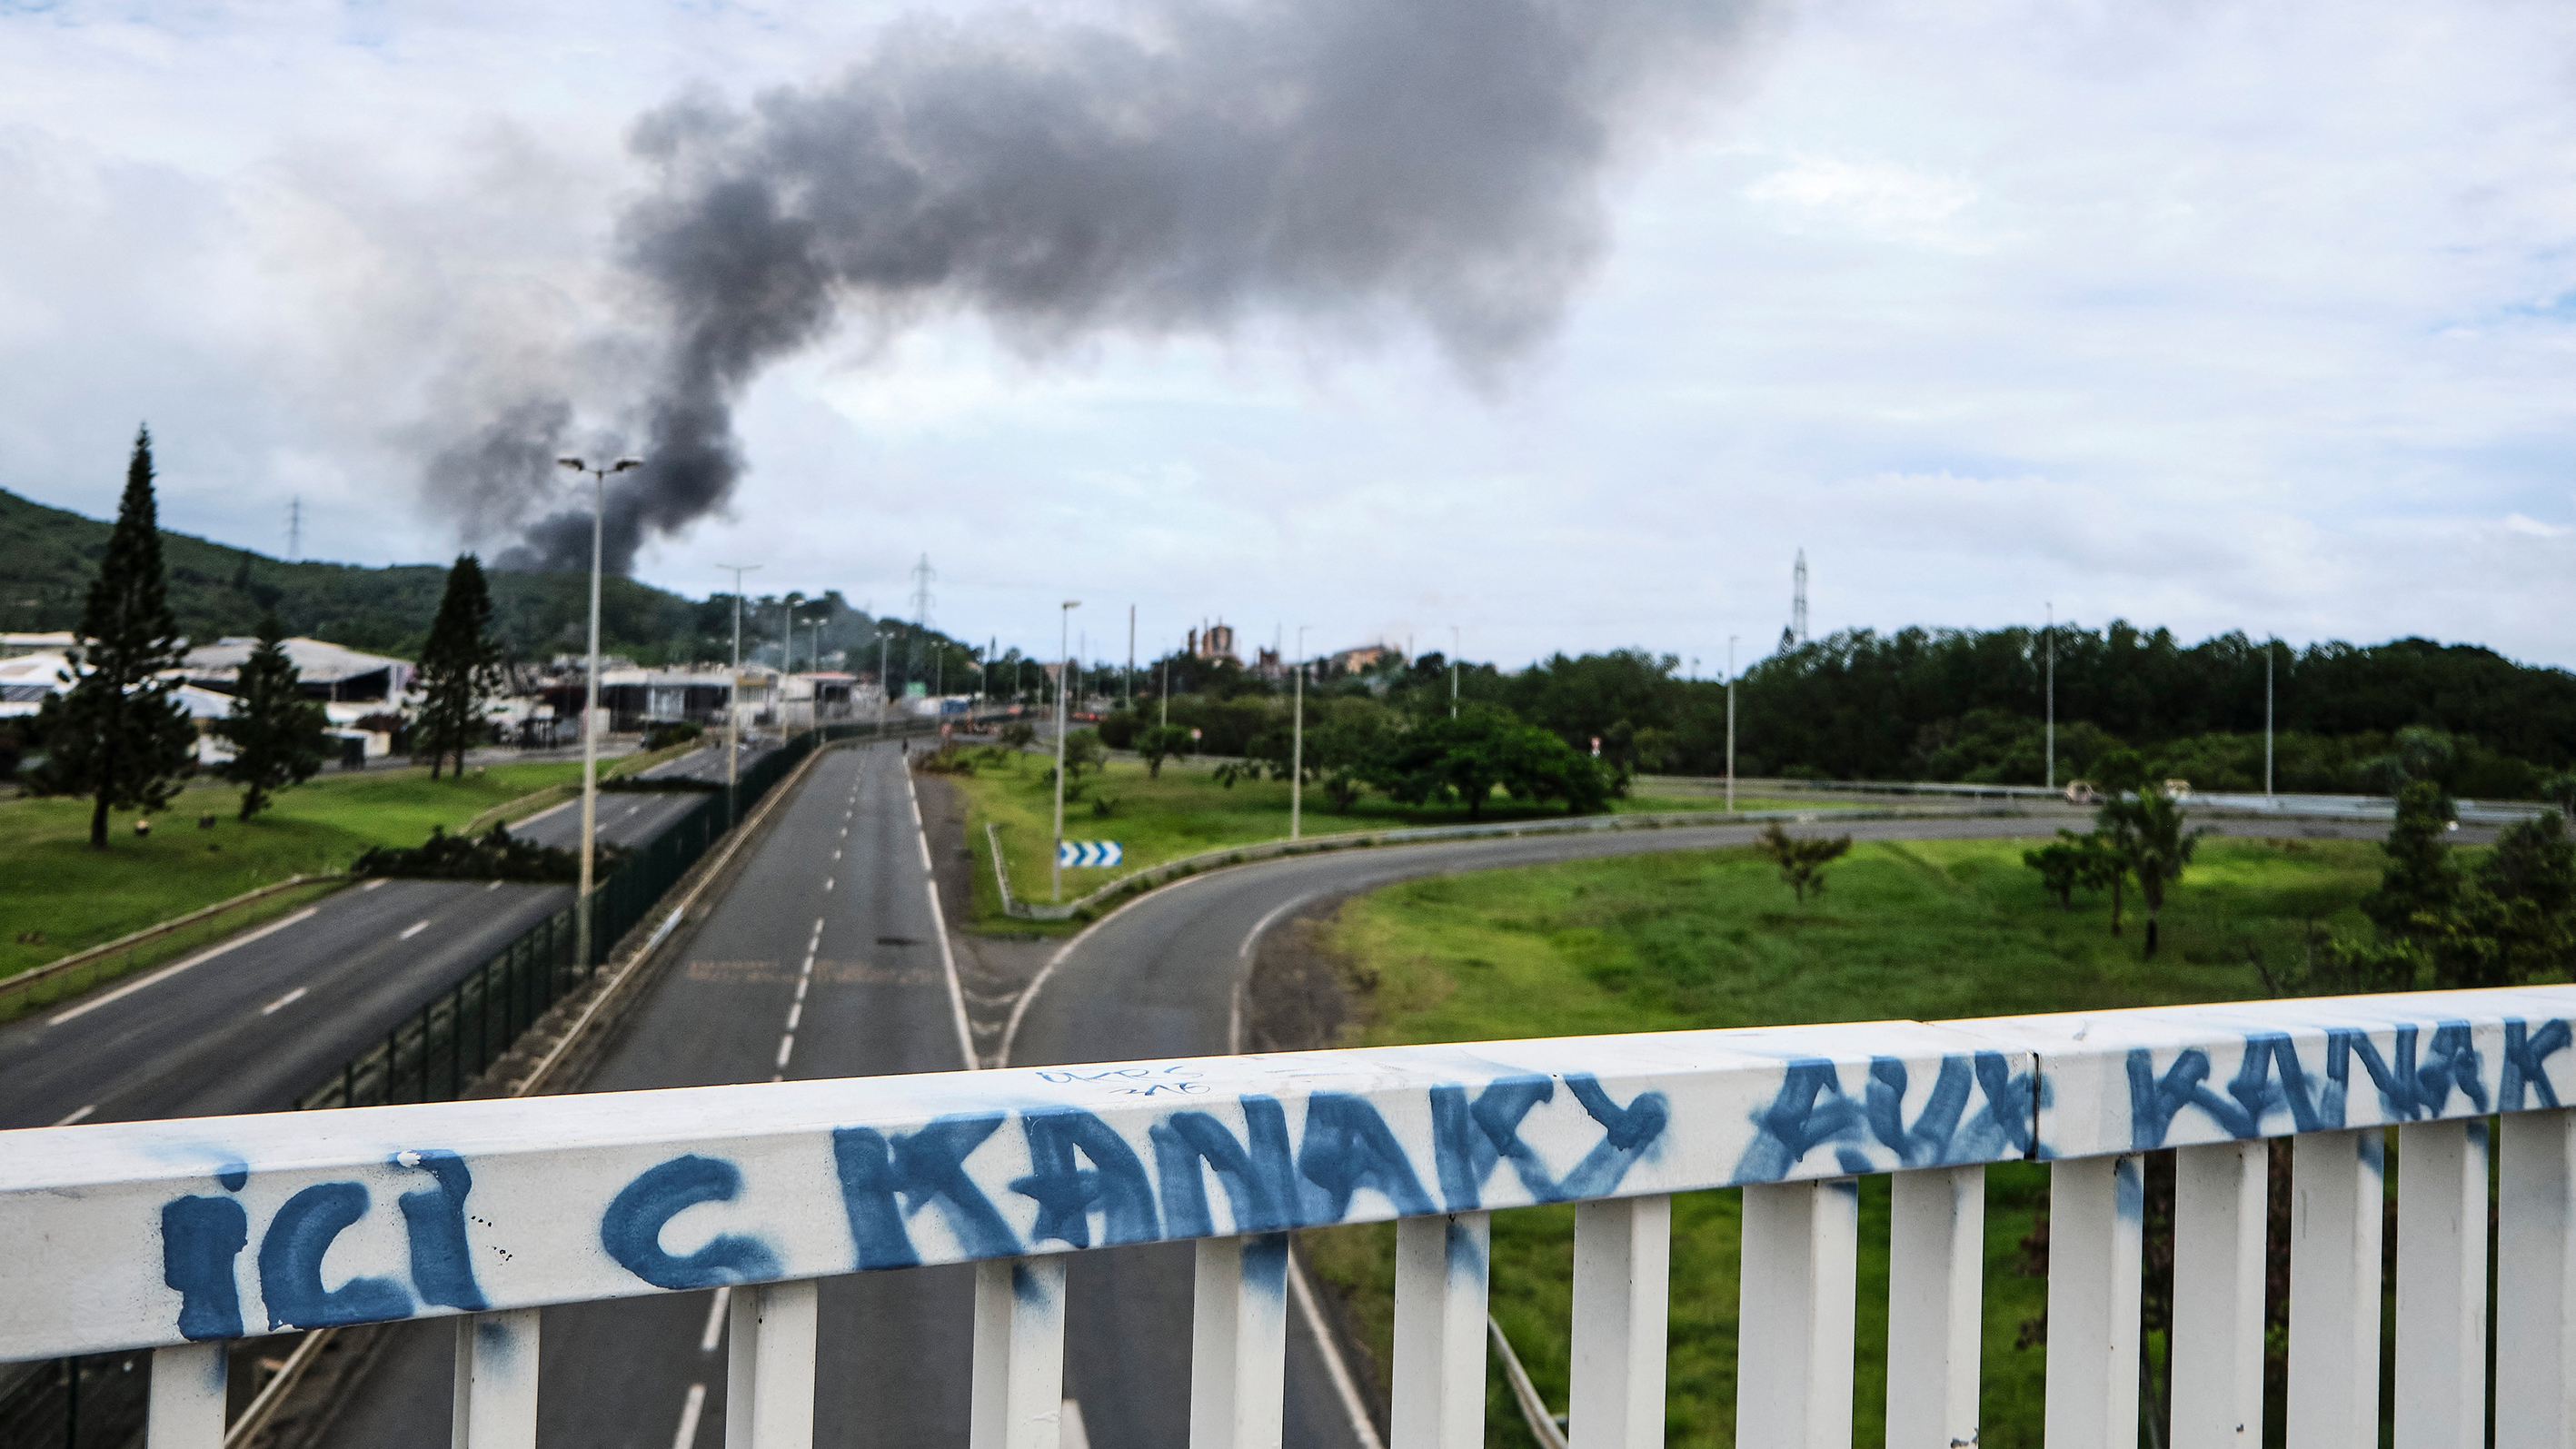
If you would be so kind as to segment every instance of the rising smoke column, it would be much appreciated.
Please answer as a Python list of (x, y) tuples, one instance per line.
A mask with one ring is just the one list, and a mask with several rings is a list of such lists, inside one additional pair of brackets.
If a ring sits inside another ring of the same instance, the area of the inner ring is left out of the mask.
[[(665, 311), (657, 377), (633, 433), (649, 463), (610, 491), (606, 556), (622, 572), (648, 535), (672, 533), (723, 504), (745, 467), (731, 409), (762, 369), (854, 319), (887, 335), (925, 317), (974, 313), (1033, 356), (1104, 334), (1218, 334), (1270, 314), (1361, 332), (1392, 318), (1424, 327), (1472, 383), (1548, 335), (1605, 244), (1598, 181), (1622, 142), (1705, 86), (1752, 0), (1254, 0), (1250, 4), (1174, 1), (1133, 13), (1122, 26), (1046, 24), (1016, 13), (967, 23), (908, 21), (834, 83), (762, 94), (747, 111), (691, 96), (644, 116), (631, 142), (658, 180), (622, 220), (623, 260)], [(432, 463), (433, 487), (483, 497), (524, 496), (537, 479), (489, 474), (535, 468), (571, 427), (569, 412), (538, 399), (503, 410)], [(504, 566), (587, 567), (589, 518), (583, 509), (539, 521)]]

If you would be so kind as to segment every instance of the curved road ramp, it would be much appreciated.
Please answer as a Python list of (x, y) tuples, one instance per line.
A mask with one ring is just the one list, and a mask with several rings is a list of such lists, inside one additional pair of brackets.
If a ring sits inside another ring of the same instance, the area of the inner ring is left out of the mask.
[[(1120, 1244), (1195, 1242), (1189, 1443), (1196, 1447), (1278, 1445), (1292, 1301), (1306, 1297), (1286, 1229), (1400, 1218), (1391, 1440), (1403, 1449), (1483, 1443), (1489, 1213), (1576, 1202), (1570, 1432), (1579, 1449), (1651, 1447), (1662, 1438), (1671, 1193), (1744, 1188), (1739, 1443), (1810, 1446), (1850, 1442), (1859, 1175), (1893, 1175), (1887, 1422), (1893, 1443), (1976, 1444), (1985, 1164), (2029, 1158), (2052, 1163), (2046, 1431), (2051, 1446), (2129, 1449), (2138, 1442), (2143, 1152), (2178, 1148), (2173, 1332), (2174, 1444), (2251, 1443), (2263, 1414), (2266, 1138), (2294, 1138), (2288, 1415), (2293, 1444), (2371, 1444), (2379, 1431), (2384, 1150), (2393, 1131), (2405, 1162), (2394, 1221), (2396, 1442), (2483, 1443), (2525, 1446), (2576, 1443), (2576, 1237), (2572, 1237), (2576, 987), (2543, 987), (1933, 1023), (1890, 1022), (1030, 1068), (38, 1129), (0, 1136), (0, 1361), (149, 1349), (152, 1449), (214, 1449), (225, 1438), (224, 1340), (293, 1328), (452, 1317), (457, 1444), (493, 1449), (536, 1442), (540, 1307), (723, 1289), (706, 1336), (729, 1338), (723, 1442), (786, 1449), (812, 1441), (818, 1389), (854, 1371), (846, 1351), (818, 1340), (820, 1279), (974, 1263), (972, 1362), (903, 1362), (901, 1374), (969, 1377), (976, 1449), (1053, 1449), (1079, 1434), (1061, 1393), (1068, 1255)], [(2491, 1146), (2499, 1268), (2488, 1304)]]

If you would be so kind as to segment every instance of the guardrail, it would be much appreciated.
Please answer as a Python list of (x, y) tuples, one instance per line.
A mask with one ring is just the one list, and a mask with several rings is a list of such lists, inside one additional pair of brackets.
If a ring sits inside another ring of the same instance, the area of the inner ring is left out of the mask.
[[(2175, 1445), (2251, 1444), (2263, 1422), (2267, 1138), (2293, 1137), (2287, 1409), (2292, 1444), (2369, 1445), (2380, 1434), (2384, 1158), (2392, 1131), (2405, 1165), (2395, 1196), (2395, 1442), (2480, 1445), (2520, 1446), (2576, 1443), (2575, 989), (2564, 986), (1925, 1023), (1902, 1021), (1122, 1063), (31, 1130), (0, 1135), (0, 1234), (48, 1249), (0, 1257), (0, 1360), (150, 1349), (152, 1449), (214, 1449), (224, 1436), (224, 1340), (277, 1329), (444, 1317), (458, 1321), (455, 1442), (481, 1449), (534, 1444), (540, 1307), (719, 1287), (730, 1289), (731, 1426), (763, 1449), (812, 1442), (819, 1279), (928, 1264), (977, 1263), (973, 1363), (914, 1368), (973, 1374), (974, 1444), (1056, 1446), (1068, 1252), (1167, 1240), (1198, 1243), (1191, 1395), (1194, 1445), (1278, 1443), (1292, 1228), (1398, 1219), (1392, 1422), (1399, 1449), (1482, 1443), (1490, 1213), (1574, 1202), (1571, 1442), (1588, 1449), (1661, 1443), (1672, 1193), (1744, 1191), (1736, 1420), (1741, 1444), (1850, 1443), (1860, 1175), (1892, 1176), (1886, 1417), (1894, 1444), (1978, 1442), (1985, 1165), (2027, 1159), (2051, 1163), (2045, 1429), (2051, 1449), (2132, 1449), (2139, 1437), (2144, 1153), (2176, 1149), (2171, 1354)], [(2486, 1255), (2492, 1207), (2499, 1270), (2490, 1311)], [(664, 1226), (695, 1210), (676, 1247)]]
[(1834, 809), (1829, 815), (1810, 810), (1653, 812), (1535, 819), (1459, 826), (1407, 827), (1291, 839), (1279, 838), (1211, 849), (1135, 870), (1066, 903), (1044, 904), (1019, 900), (1012, 891), (999, 836), (1000, 822), (986, 822), (987, 842), (1004, 913), (1018, 919), (1063, 920), (1078, 918), (1122, 897), (1204, 871), (1263, 860), (1349, 849), (1467, 839), (1714, 827), (1743, 824), (1840, 822), (1920, 818), (1956, 819), (2011, 815), (2017, 811), (1911, 810), (1899, 807), (1883, 809)]

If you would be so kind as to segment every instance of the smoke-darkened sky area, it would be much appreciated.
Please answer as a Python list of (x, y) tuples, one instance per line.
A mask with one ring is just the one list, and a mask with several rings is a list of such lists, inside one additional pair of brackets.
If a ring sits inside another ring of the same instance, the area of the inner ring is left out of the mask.
[(1814, 630), (2067, 618), (2363, 641), (2420, 633), (2574, 665), (2576, 308), (2576, 11), (2526, 3), (2075, 7), (2021, 0), (1923, 8), (1881, 0), (1086, 0), (1065, 4), (527, 7), (472, 0), (387, 8), (64, 0), (0, 12), (0, 487), (96, 515), (111, 512), (135, 421), (153, 424), (170, 526), (277, 553), (301, 498), (308, 555), (381, 565), (477, 549), (506, 564), (587, 562), (587, 500), (555, 456), (645, 456), (610, 488), (609, 557), (646, 580), (702, 596), (750, 562), (763, 589), (833, 589), (896, 613), (926, 552), (943, 628), (1050, 652), (1063, 598), (1096, 656), (1123, 655), (1129, 603), (1148, 654), (1208, 617), (1328, 649), (1379, 637), (1503, 660), (1638, 643), (1719, 670), (1731, 635), (1762, 651), (1786, 619), (1791, 555), (1808, 552)]

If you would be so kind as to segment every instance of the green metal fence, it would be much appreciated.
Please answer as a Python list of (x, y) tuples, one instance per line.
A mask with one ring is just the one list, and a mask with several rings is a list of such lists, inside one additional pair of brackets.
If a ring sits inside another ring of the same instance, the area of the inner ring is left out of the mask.
[(883, 727), (874, 723), (842, 724), (804, 732), (752, 761), (731, 789), (719, 785), (596, 887), (590, 897), (592, 960), (579, 959), (577, 905), (557, 911), (390, 1030), (385, 1038), (298, 1099), (298, 1110), (458, 1099), (554, 1002), (586, 985), (610, 949), (650, 915), (664, 896), (750, 808), (816, 748), (845, 740), (931, 733), (934, 721), (906, 721)]

